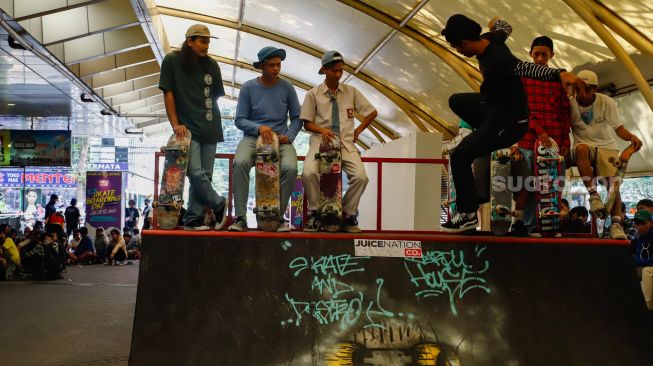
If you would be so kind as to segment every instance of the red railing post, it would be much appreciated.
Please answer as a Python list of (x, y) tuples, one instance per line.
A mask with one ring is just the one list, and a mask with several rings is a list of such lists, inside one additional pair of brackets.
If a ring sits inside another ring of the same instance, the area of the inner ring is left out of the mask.
[(377, 160), (377, 221), (376, 225), (377, 231), (382, 231), (382, 167), (383, 163)]

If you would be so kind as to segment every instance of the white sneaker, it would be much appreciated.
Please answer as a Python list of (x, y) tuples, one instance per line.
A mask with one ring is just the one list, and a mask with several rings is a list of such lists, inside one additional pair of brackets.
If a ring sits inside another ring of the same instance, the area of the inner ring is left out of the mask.
[(184, 230), (193, 231), (206, 231), (210, 230), (210, 227), (205, 225), (199, 225), (195, 226), (184, 226)]
[(606, 215), (605, 211), (605, 207), (599, 195), (597, 194), (591, 194), (589, 198), (590, 209), (590, 213), (600, 219), (605, 219)]
[(216, 223), (214, 227), (215, 230), (217, 231), (221, 230), (224, 226), (226, 222), (227, 217), (226, 216), (226, 206), (220, 211), (222, 212), (216, 211), (215, 213)]
[(291, 230), (287, 221), (283, 220), (282, 220), (279, 225), (279, 226), (276, 231), (279, 232), (290, 232)]

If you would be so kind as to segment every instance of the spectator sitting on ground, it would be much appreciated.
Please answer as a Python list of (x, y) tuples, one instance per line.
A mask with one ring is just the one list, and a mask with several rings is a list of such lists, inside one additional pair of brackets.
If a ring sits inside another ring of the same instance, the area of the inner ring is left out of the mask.
[(40, 230), (40, 231), (44, 230), (44, 225), (42, 221), (36, 221), (34, 224), (32, 229), (35, 230)]
[(123, 226), (122, 232), (123, 234), (127, 233), (131, 235), (132, 233), (132, 229), (126, 226), (124, 228)]
[(651, 245), (653, 242), (653, 214), (647, 210), (643, 209), (636, 212), (634, 219), (637, 229), (639, 235), (637, 239), (633, 240), (631, 244), (635, 261), (638, 268), (638, 272), (641, 276), (641, 284), (647, 308), (653, 311), (653, 255), (651, 252)]
[(105, 263), (107, 260), (107, 249), (109, 245), (109, 240), (106, 235), (103, 227), (98, 227), (96, 230), (95, 240), (94, 244), (96, 252), (96, 261), (99, 263)]
[(30, 236), (32, 229), (28, 226), (26, 226), (23, 230), (22, 235), (18, 236), (20, 237), (19, 242), (21, 242), (31, 237), (31, 234)]
[(73, 251), (79, 244), (81, 240), (81, 235), (78, 229), (76, 229), (72, 231), (72, 236), (73, 234), (72, 240), (68, 243), (66, 247), (67, 249), (67, 253), (69, 253)]
[(642, 210), (646, 210), (652, 213), (653, 213), (653, 200), (649, 199), (642, 199), (636, 204), (637, 211)]
[[(125, 240), (127, 243), (127, 255), (129, 259), (139, 259), (140, 255), (140, 235), (133, 235), (128, 242), (127, 237), (125, 234)], [(133, 230), (137, 231), (137, 228)]]
[[(39, 231), (31, 231), (31, 237), (21, 242), (21, 244), (22, 272), (27, 275), (31, 275), (35, 279), (39, 279), (43, 278), (46, 272), (45, 265), (45, 249), (43, 243), (43, 233)], [(22, 246), (26, 241), (26, 245)]]
[(569, 212), (569, 222), (566, 229), (566, 232), (571, 233), (591, 233), (591, 226), (588, 222), (589, 213), (587, 209), (583, 206), (578, 206), (573, 208)]
[(631, 241), (637, 238), (638, 235), (637, 230), (634, 219), (629, 219), (626, 215), (627, 210), (626, 208), (626, 204), (622, 202), (622, 213), (623, 211), (622, 221), (621, 221), (624, 228), (624, 231), (626, 235), (628, 240)]
[(560, 207), (560, 230), (561, 232), (565, 232), (567, 231), (567, 227), (569, 223), (569, 213), (570, 209), (569, 208), (569, 204), (568, 200), (563, 198), (564, 199), (561, 199), (559, 207)]
[(109, 243), (108, 251), (109, 255), (108, 265), (114, 264), (122, 265), (126, 258), (127, 258), (126, 245), (123, 238), (120, 233), (116, 228), (111, 231), (111, 239)]
[(2, 224), (0, 227), (0, 242), (2, 243), (0, 251), (0, 279), (11, 280), (16, 272), (20, 267), (20, 256), (17, 248), (11, 238), (7, 237), (6, 224)]
[(95, 256), (95, 252), (91, 238), (88, 235), (88, 230), (85, 226), (77, 230), (81, 238), (79, 243), (72, 252), (67, 255), (74, 263), (90, 263)]

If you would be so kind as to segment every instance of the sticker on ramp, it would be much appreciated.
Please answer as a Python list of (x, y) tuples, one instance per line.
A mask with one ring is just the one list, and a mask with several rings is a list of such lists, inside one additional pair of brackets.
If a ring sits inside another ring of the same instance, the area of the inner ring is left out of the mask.
[(381, 257), (422, 258), (422, 247), (420, 241), (389, 240), (373, 239), (354, 239), (355, 252), (355, 256), (372, 256)]

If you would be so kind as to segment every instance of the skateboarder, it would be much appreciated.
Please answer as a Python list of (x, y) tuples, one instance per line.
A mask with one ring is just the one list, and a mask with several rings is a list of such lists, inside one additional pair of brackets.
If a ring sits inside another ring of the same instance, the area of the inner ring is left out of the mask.
[(186, 230), (206, 230), (211, 229), (203, 224), (205, 206), (213, 210), (217, 221), (214, 229), (219, 230), (224, 224), (226, 199), (217, 194), (211, 184), (217, 142), (223, 141), (222, 125), (217, 99), (225, 94), (220, 70), (217, 62), (208, 56), (210, 37), (209, 29), (205, 25), (195, 24), (188, 28), (180, 51), (176, 51), (167, 55), (162, 62), (159, 87), (163, 91), (167, 116), (177, 137), (181, 139), (190, 131), (192, 135), (187, 172), (190, 182), (188, 209), (183, 219)]
[[(637, 152), (643, 145), (640, 139), (625, 128), (619, 114), (616, 102), (607, 95), (597, 93), (598, 77), (593, 71), (583, 70), (577, 74), (588, 86), (584, 96), (578, 95), (571, 105), (571, 128), (573, 136), (573, 147), (572, 156), (589, 194), (590, 212), (595, 214), (604, 210), (604, 205), (596, 190), (596, 177), (606, 178), (609, 182), (616, 174), (618, 169), (610, 162), (610, 158), (619, 159), (619, 151), (615, 141), (610, 132), (612, 128), (619, 138), (632, 144)], [(618, 191), (615, 191), (616, 200), (620, 204), (615, 204), (611, 212), (605, 213), (612, 216), (612, 223), (609, 228), (610, 237), (614, 239), (625, 239), (626, 237), (621, 226), (621, 199)], [(613, 188), (618, 190), (618, 185)]]
[[(281, 64), (286, 56), (285, 50), (269, 46), (258, 51), (258, 61), (254, 63), (254, 67), (262, 71), (262, 76), (245, 82), (240, 91), (235, 122), (236, 127), (244, 132), (244, 136), (238, 145), (233, 164), (233, 187), (236, 218), (234, 223), (229, 227), (229, 231), (244, 231), (248, 229), (246, 216), (249, 191), (249, 173), (255, 162), (257, 136), (260, 135), (264, 143), (272, 143), (274, 133), (278, 135), (280, 159), (280, 224), (277, 231), (284, 232), (290, 231), (288, 223), (283, 219), (297, 175), (297, 154), (292, 144), (302, 125), (299, 118), (300, 106), (295, 90), (291, 83), (280, 78)], [(290, 127), (287, 122), (290, 117)]]
[[(511, 230), (514, 235), (521, 236), (531, 235), (536, 237), (540, 235), (534, 231), (536, 205), (534, 192), (525, 186), (526, 178), (534, 176), (534, 146), (537, 139), (541, 139), (547, 147), (551, 145), (551, 141), (555, 142), (559, 148), (561, 156), (565, 156), (570, 150), (570, 105), (568, 96), (562, 84), (558, 82), (546, 81), (522, 77), (522, 81), (526, 92), (530, 112), (528, 129), (526, 133), (517, 144), (523, 159), (512, 164), (512, 178), (521, 180), (520, 191), (515, 194), (515, 215)], [(548, 67), (548, 63), (554, 56), (554, 45), (552, 39), (546, 36), (541, 36), (534, 39), (531, 46), (530, 55), (534, 63), (540, 65)]]
[(528, 103), (520, 76), (541, 80), (560, 81), (568, 85), (574, 84), (579, 92), (584, 92), (582, 81), (572, 74), (560, 69), (555, 69), (520, 61), (511, 52), (504, 42), (513, 29), (505, 22), (497, 19), (493, 24), (493, 31), (481, 35), (481, 26), (470, 18), (460, 14), (456, 14), (448, 19), (446, 26), (442, 33), (449, 44), (466, 57), (477, 57), (484, 78), (480, 93), (453, 94), (448, 103), (452, 111), (476, 129), (461, 142), (451, 155), (452, 171), (457, 192), (458, 213), (451, 222), (442, 226), (445, 231), (460, 232), (474, 228), (479, 223), (476, 214), (479, 203), (475, 190), (475, 185), (471, 165), (474, 159), (481, 156), (487, 156), (493, 151), (508, 147), (520, 140), (528, 129)]
[[(304, 128), (311, 133), (309, 151), (306, 156), (302, 178), (305, 190), (305, 194), (308, 204), (308, 218), (304, 227), (304, 231), (317, 231), (320, 226), (317, 214), (320, 190), (318, 165), (314, 155), (318, 152), (322, 138), (330, 139), (334, 136), (340, 136), (341, 143), (342, 168), (347, 175), (349, 184), (343, 200), (343, 229), (347, 232), (360, 232), (357, 217), (359, 202), (368, 182), (368, 178), (358, 150), (354, 144), (360, 134), (377, 116), (376, 110), (356, 87), (339, 83), (343, 73), (344, 63), (343, 56), (337, 51), (328, 51), (322, 56), (319, 74), (325, 74), (325, 81), (311, 89), (306, 95), (300, 117), (304, 124)], [(358, 127), (354, 129), (354, 113), (361, 115), (364, 119)]]

